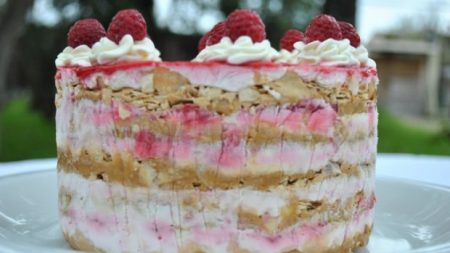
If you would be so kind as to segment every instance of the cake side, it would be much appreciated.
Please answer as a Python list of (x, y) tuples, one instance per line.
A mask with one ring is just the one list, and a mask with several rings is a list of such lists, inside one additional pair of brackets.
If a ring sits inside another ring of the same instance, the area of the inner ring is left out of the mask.
[(137, 10), (123, 10), (116, 14), (107, 31), (94, 19), (80, 20), (69, 30), (68, 47), (59, 54), (55, 62), (58, 68), (55, 78), (57, 93), (55, 98), (58, 160), (58, 177), (60, 224), (65, 238), (74, 249), (99, 252), (349, 252), (367, 243), (373, 225), (375, 169), (377, 134), (376, 92), (378, 81), (376, 68), (352, 26), (326, 15), (319, 15), (312, 20), (304, 34), (297, 30), (289, 30), (281, 40), (281, 51), (275, 50), (265, 36), (264, 23), (254, 11), (236, 10), (206, 33), (199, 43), (199, 54), (190, 62), (162, 62), (159, 53), (147, 35), (145, 20)]
[[(322, 170), (326, 166), (342, 166), (351, 171), (354, 164), (362, 164), (374, 161), (377, 117), (375, 103), (376, 78), (367, 84), (361, 78), (360, 89), (352, 93), (347, 85), (356, 79), (350, 75), (345, 82), (331, 89), (310, 81), (305, 82), (291, 70), (286, 70), (284, 75), (274, 80), (254, 84), (237, 92), (191, 83), (176, 72), (166, 70), (171, 64), (166, 63), (151, 69), (145, 68), (140, 70), (141, 78), (131, 71), (109, 74), (124, 77), (123, 81), (134, 79), (149, 82), (143, 86), (154, 86), (151, 91), (123, 86), (120, 90), (112, 89), (104, 75), (95, 74), (96, 85), (88, 87), (83, 80), (78, 79), (74, 69), (63, 69), (71, 83), (57, 85), (68, 90), (59, 92), (62, 97), (65, 92), (71, 96), (56, 98), (61, 107), (57, 120), (64, 122), (78, 122), (78, 125), (58, 124), (58, 143), (61, 155), (70, 152), (82, 157), (83, 149), (103, 150), (107, 153), (103, 160), (111, 160), (111, 154), (128, 152), (131, 159), (151, 160), (159, 176), (171, 172), (161, 169), (173, 164), (190, 171), (188, 175), (206, 172), (201, 178), (206, 182), (195, 182), (191, 180), (180, 180), (189, 186), (198, 183), (209, 186), (207, 172), (216, 171), (217, 165), (223, 168), (218, 170), (222, 183), (237, 175), (243, 179), (254, 181), (254, 177), (266, 176), (275, 181), (279, 172), (292, 177), (303, 176)], [(244, 71), (254, 71), (258, 77), (258, 69), (253, 67), (240, 67)], [(203, 170), (194, 171), (201, 157)], [(94, 172), (89, 168), (84, 168), (85, 177)], [(296, 100), (291, 94), (297, 92), (304, 95)], [(114, 175), (105, 174), (111, 180), (117, 180)], [(283, 88), (289, 85), (295, 88), (290, 91)], [(362, 152), (359, 156), (352, 155), (355, 150)], [(83, 166), (74, 166), (78, 170), (83, 173)], [(192, 65), (194, 73), (199, 65)], [(298, 159), (306, 161), (298, 164)], [(89, 76), (84, 80), (94, 79)], [(130, 165), (129, 172), (135, 165)], [(176, 177), (172, 180), (185, 179)], [(284, 69), (289, 67), (279, 66)]]
[[(194, 245), (208, 253), (222, 240), (223, 252), (229, 252), (230, 247), (250, 251), (270, 245), (275, 253), (300, 248), (317, 248), (317, 241), (310, 239), (322, 234), (323, 248), (339, 248), (347, 242), (340, 231), (349, 226), (353, 226), (346, 236), (351, 237), (366, 233), (372, 225), (374, 168), (376, 149), (376, 72), (372, 69), (339, 68), (346, 76), (343, 82), (330, 85), (332, 77), (323, 84), (324, 77), (304, 80), (298, 73), (314, 70), (309, 67), (302, 70), (301, 66), (273, 65), (269, 71), (266, 65), (234, 67), (238, 82), (245, 83), (239, 76), (252, 71), (253, 81), (237, 92), (219, 88), (214, 84), (226, 82), (229, 76), (206, 83), (191, 83), (191, 79), (174, 70), (191, 68), (193, 73), (204, 73), (207, 68), (228, 68), (227, 64), (169, 63), (147, 63), (124, 71), (117, 66), (111, 66), (115, 71), (93, 71), (88, 75), (76, 68), (63, 68), (57, 73), (58, 137), (58, 163), (61, 199), (62, 221), (70, 238), (90, 234), (85, 240), (93, 240), (98, 248), (113, 250), (108, 233), (94, 233), (93, 227), (99, 222), (110, 229), (122, 231), (141, 231), (148, 240), (152, 235), (156, 243), (160, 236), (158, 227), (164, 227), (164, 222), (170, 221), (169, 241), (163, 246), (172, 245), (174, 252), (184, 245)], [(107, 220), (118, 219), (108, 225), (90, 217), (99, 213), (95, 210), (110, 210), (101, 216)], [(148, 252), (160, 250), (158, 244), (150, 241), (143, 246)], [(128, 238), (127, 247), (135, 245), (137, 238)], [(204, 236), (195, 236), (194, 231), (203, 229)], [(150, 222), (155, 224), (153, 233), (147, 231)], [(255, 95), (248, 96), (241, 90), (250, 89)], [(138, 202), (157, 209), (138, 207)], [(114, 206), (119, 206), (124, 213), (118, 214)], [(294, 87), (290, 93), (285, 90), (286, 85)], [(230, 234), (228, 240), (223, 239), (223, 232)], [(302, 243), (296, 234), (305, 234)], [(324, 67), (318, 67), (317, 73), (324, 73)], [(130, 84), (130, 80), (138, 80), (139, 85)], [(350, 89), (356, 79), (358, 88)], [(291, 93), (304, 94), (296, 99)], [(132, 223), (125, 217), (135, 217)], [(75, 229), (68, 224), (78, 223)]]

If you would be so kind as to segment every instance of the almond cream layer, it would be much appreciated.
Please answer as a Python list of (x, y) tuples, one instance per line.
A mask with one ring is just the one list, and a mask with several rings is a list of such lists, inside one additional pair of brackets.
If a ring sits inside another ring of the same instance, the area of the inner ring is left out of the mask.
[[(275, 216), (281, 213), (283, 209), (290, 209), (293, 204), (301, 205), (303, 201), (307, 207), (309, 202), (323, 202), (322, 204), (330, 204), (340, 201), (344, 202), (360, 193), (368, 197), (373, 193), (374, 187), (374, 170), (362, 171), (360, 175), (343, 175), (334, 177), (319, 181), (314, 181), (302, 186), (296, 185), (278, 185), (264, 191), (261, 191), (245, 185), (239, 187), (228, 189), (212, 189), (205, 191), (199, 191), (194, 188), (181, 190), (177, 190), (178, 197), (183, 196), (183, 203), (194, 208), (202, 208), (198, 205), (201, 201), (205, 205), (222, 212), (233, 210), (236, 211), (238, 207), (245, 210), (251, 210), (260, 215), (266, 213), (270, 213)], [(143, 187), (131, 187), (115, 182), (107, 182), (103, 180), (95, 178), (86, 178), (76, 173), (68, 173), (59, 169), (59, 185), (62, 191), (78, 195), (83, 194), (82, 198), (74, 201), (85, 201), (84, 198), (97, 198), (110, 206), (115, 203), (119, 203), (123, 204), (127, 201), (139, 202), (144, 200), (157, 202), (166, 201), (169, 203), (175, 199), (171, 198), (174, 193), (173, 189), (162, 189), (154, 185)], [(133, 193), (128, 200), (122, 199), (124, 191), (114, 191), (114, 195), (110, 191), (112, 186), (118, 189), (125, 189)], [(97, 187), (95, 191), (90, 190), (93, 186)], [(316, 203), (318, 208), (322, 203)], [(239, 203), (241, 201), (246, 203)]]
[[(179, 155), (170, 160), (166, 159), (135, 160), (131, 155), (122, 153), (108, 154), (101, 151), (89, 149), (75, 155), (67, 150), (58, 150), (58, 168), (67, 172), (75, 172), (87, 178), (98, 178), (110, 182), (117, 182), (131, 186), (155, 186), (167, 189), (191, 189), (195, 188), (203, 191), (213, 188), (227, 189), (236, 187), (249, 186), (259, 189), (267, 189), (281, 185), (290, 185), (294, 187), (302, 187), (312, 182), (317, 182), (337, 176), (358, 175), (374, 168), (374, 156), (358, 163), (351, 164), (337, 160), (318, 160), (315, 167), (309, 167), (299, 162), (299, 158), (294, 156), (291, 165), (278, 159), (273, 164), (267, 164), (267, 159), (257, 162), (249, 160), (246, 165), (230, 169), (216, 164), (212, 165), (207, 164), (208, 159), (204, 158), (199, 162), (195, 162), (208, 154), (202, 154), (191, 163), (181, 162)], [(207, 147), (199, 149), (206, 152)], [(267, 149), (262, 152), (267, 153)]]
[(146, 130), (154, 135), (164, 137), (190, 139), (202, 142), (213, 142), (222, 140), (224, 132), (231, 132), (239, 138), (251, 139), (252, 143), (266, 143), (277, 142), (282, 138), (289, 141), (310, 141), (316, 143), (333, 138), (337, 142), (357, 140), (368, 136), (374, 133), (377, 122), (377, 110), (373, 107), (369, 107), (367, 112), (344, 115), (337, 115), (333, 107), (320, 100), (304, 100), (292, 105), (276, 106), (259, 106), (250, 111), (245, 109), (226, 116), (217, 114), (192, 104), (178, 105), (164, 112), (147, 112), (141, 108), (130, 105), (119, 100), (113, 100), (110, 104), (99, 101), (84, 99), (74, 102), (68, 94), (60, 106), (56, 116), (58, 134), (62, 137), (67, 134), (82, 138), (83, 134), (94, 133), (96, 128), (98, 132), (105, 132), (106, 136), (95, 134), (88, 138), (95, 138), (108, 137), (108, 132), (118, 138), (123, 138), (137, 132)]
[[(284, 252), (290, 250), (310, 250), (313, 245), (325, 248), (340, 247), (344, 241), (364, 231), (366, 226), (372, 226), (373, 195), (372, 174), (360, 178), (357, 186), (352, 183), (352, 177), (337, 182), (329, 181), (293, 192), (282, 188), (269, 192), (253, 191), (244, 188), (224, 191), (218, 190), (208, 192), (188, 191), (171, 191), (124, 187), (120, 184), (106, 183), (101, 180), (89, 180), (72, 173), (59, 172), (61, 223), (64, 232), (68, 238), (83, 237), (97, 248), (107, 252), (127, 251), (164, 252), (173, 252), (195, 241), (206, 252), (226, 252), (233, 245), (251, 252), (263, 252), (265, 248), (273, 252)], [(253, 221), (252, 217), (264, 220), (263, 225)], [(320, 207), (330, 202), (330, 209)], [(317, 200), (318, 195), (323, 195), (322, 201)], [(308, 195), (311, 202), (304, 200)], [(312, 215), (306, 215), (309, 211)]]
[[(248, 153), (256, 157), (255, 162), (266, 163), (265, 159), (271, 159), (273, 164), (281, 154), (275, 154), (282, 151), (286, 155), (282, 159), (289, 163), (289, 152), (292, 159), (295, 154), (291, 152), (308, 151), (301, 156), (308, 160), (300, 160), (305, 166), (319, 167), (308, 161), (316, 149), (329, 156), (343, 148), (354, 145), (363, 149), (359, 152), (373, 151), (376, 146), (376, 134), (377, 114), (375, 109), (371, 109), (368, 113), (340, 116), (328, 105), (320, 101), (305, 101), (291, 107), (261, 107), (256, 112), (243, 111), (227, 116), (221, 116), (192, 105), (181, 105), (164, 113), (145, 113), (140, 109), (118, 102), (111, 105), (84, 99), (76, 103), (72, 102), (68, 94), (57, 112), (56, 118), (57, 126), (57, 144), (60, 149), (70, 149), (73, 154), (79, 154), (82, 149), (98, 150), (112, 154), (118, 152), (129, 152), (140, 160), (158, 158), (167, 159), (176, 154), (178, 162), (193, 164), (201, 152), (212, 151), (208, 156), (214, 161), (227, 160), (218, 156), (222, 153), (230, 152), (237, 155), (237, 160), (229, 162), (242, 164)], [(271, 154), (260, 154), (259, 147), (265, 147)], [(357, 143), (368, 139), (366, 148)], [(339, 156), (344, 157), (349, 154), (341, 152)], [(290, 150), (283, 150), (291, 147), (298, 149)], [(209, 150), (200, 150), (205, 147)], [(299, 161), (290, 159), (295, 163)]]
[[(255, 68), (242, 66), (213, 65), (213, 67), (193, 64), (189, 65), (171, 63), (170, 68), (159, 66), (129, 66), (124, 70), (115, 70), (113, 66), (101, 66), (97, 69), (60, 68), (56, 77), (56, 85), (58, 90), (57, 103), (64, 89), (71, 89), (75, 98), (86, 97), (108, 100), (112, 97), (117, 97), (136, 106), (145, 108), (149, 110), (164, 110), (177, 104), (189, 102), (221, 114), (229, 114), (235, 112), (243, 107), (248, 109), (256, 105), (278, 105), (291, 104), (303, 99), (322, 99), (328, 103), (338, 105), (338, 114), (345, 114), (366, 111), (367, 105), (375, 102), (377, 79), (375, 69), (364, 69), (338, 68), (324, 69), (320, 67), (302, 66), (286, 66), (278, 65)], [(240, 71), (256, 73), (249, 85), (243, 83), (239, 74), (235, 80), (232, 73), (227, 73), (228, 68), (236, 68)], [(314, 78), (314, 75), (324, 75), (339, 79), (340, 85), (321, 84), (323, 78)], [(210, 78), (223, 80), (224, 84), (216, 85), (207, 84), (211, 82), (221, 82)], [(304, 72), (311, 73), (302, 78), (298, 73)], [(179, 73), (190, 72), (190, 79)], [(235, 88), (229, 89), (235, 85), (242, 85)]]

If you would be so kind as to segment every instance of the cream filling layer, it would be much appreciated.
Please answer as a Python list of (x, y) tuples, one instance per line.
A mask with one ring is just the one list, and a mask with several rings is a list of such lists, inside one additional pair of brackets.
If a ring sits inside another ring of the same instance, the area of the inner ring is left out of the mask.
[[(325, 200), (330, 203), (340, 200), (344, 200), (352, 197), (360, 191), (369, 196), (374, 190), (374, 176), (373, 167), (361, 172), (360, 176), (342, 176), (313, 183), (303, 188), (296, 187), (289, 190), (283, 185), (266, 192), (245, 188), (226, 190), (221, 190), (217, 189), (210, 192), (198, 192), (195, 190), (181, 190), (176, 192), (180, 200), (192, 200), (191, 206), (193, 210), (197, 208), (202, 204), (216, 211), (235, 211), (239, 209), (248, 210), (252, 210), (259, 215), (267, 214), (274, 217), (279, 216), (281, 209), (286, 207), (290, 198), (294, 196), (303, 201), (321, 201)], [(167, 190), (160, 190), (154, 187), (146, 188), (137, 188), (125, 187), (116, 183), (112, 183), (108, 185), (99, 180), (92, 180), (84, 178), (78, 174), (72, 173), (59, 172), (60, 187), (63, 187), (65, 191), (70, 192), (82, 198), (73, 200), (72, 204), (77, 208), (81, 205), (88, 204), (94, 207), (98, 204), (110, 209), (114, 207), (113, 204), (124, 204), (128, 202), (133, 203), (133, 206), (141, 210), (146, 210), (138, 207), (140, 202), (148, 201), (158, 205), (163, 205), (168, 201), (175, 201), (174, 196), (175, 192)], [(130, 194), (124, 195), (127, 190)], [(111, 191), (115, 193), (111, 195)]]
[(233, 177), (241, 175), (262, 175), (282, 172), (287, 175), (304, 174), (310, 171), (317, 171), (327, 168), (336, 170), (340, 168), (333, 162), (344, 162), (351, 165), (359, 165), (365, 163), (372, 163), (375, 159), (377, 138), (375, 137), (351, 143), (342, 143), (338, 148), (332, 143), (307, 144), (286, 142), (275, 145), (268, 145), (255, 149), (246, 146), (245, 142), (240, 142), (238, 146), (226, 147), (219, 142), (213, 144), (193, 143), (173, 143), (173, 146), (161, 146), (160, 151), (156, 147), (164, 144), (154, 143), (155, 148), (151, 149), (150, 153), (141, 153), (140, 147), (145, 148), (147, 144), (137, 145), (133, 139), (127, 138), (118, 140), (112, 136), (106, 138), (102, 138), (100, 142), (91, 139), (87, 138), (79, 139), (80, 143), (75, 146), (59, 146), (64, 150), (70, 150), (73, 160), (86, 149), (93, 156), (102, 155), (101, 151), (116, 154), (128, 154), (142, 160), (157, 159), (173, 162), (173, 166), (180, 169), (185, 168), (197, 168), (201, 171), (212, 170), (219, 170), (221, 174)]
[[(242, 168), (253, 174), (277, 172), (281, 169), (287, 174), (305, 173), (309, 170), (316, 170), (321, 169), (334, 161), (342, 161), (352, 164), (358, 164), (374, 160), (376, 152), (377, 137), (369, 135), (376, 125), (376, 111), (372, 112), (338, 117), (345, 127), (347, 134), (357, 134), (366, 137), (355, 141), (338, 143), (338, 139), (333, 136), (334, 126), (329, 124), (319, 124), (327, 127), (323, 131), (331, 133), (329, 141), (315, 143), (287, 141), (282, 138), (277, 142), (259, 146), (249, 143), (242, 137), (247, 135), (241, 129), (247, 129), (251, 123), (247, 114), (242, 116), (232, 115), (220, 118), (218, 126), (204, 126), (207, 127), (220, 127), (225, 124), (231, 131), (223, 140), (210, 143), (202, 143), (186, 134), (200, 135), (200, 132), (180, 131), (179, 136), (154, 136), (149, 132), (142, 132), (150, 137), (138, 139), (139, 134), (133, 130), (140, 126), (123, 127), (123, 132), (132, 133), (128, 137), (118, 138), (115, 120), (126, 114), (127, 118), (137, 117), (143, 113), (142, 109), (135, 108), (122, 104), (108, 105), (84, 99), (74, 104), (69, 89), (63, 89), (61, 103), (56, 113), (56, 136), (58, 149), (69, 150), (75, 157), (87, 148), (90, 152), (104, 151), (111, 154), (118, 153), (129, 153), (140, 159), (170, 159), (177, 166), (191, 166), (203, 168), (223, 168), (223, 172), (233, 175), (240, 173)], [(286, 116), (281, 116), (281, 109), (267, 108), (257, 117), (261, 121), (267, 122), (288, 132), (289, 126)], [(200, 125), (195, 128), (204, 127)], [(294, 129), (290, 131), (301, 131)], [(291, 125), (295, 126), (294, 121)]]
[[(207, 192), (199, 192), (195, 190), (174, 192), (150, 189), (125, 187), (115, 183), (108, 184), (100, 180), (89, 180), (76, 174), (59, 171), (58, 176), (59, 187), (62, 191), (60, 198), (61, 222), (63, 230), (70, 236), (74, 236), (78, 230), (98, 247), (108, 252), (119, 252), (124, 251), (137, 252), (153, 250), (163, 252), (184, 252), (179, 248), (193, 241), (209, 250), (206, 252), (227, 252), (230, 241), (237, 240), (240, 247), (255, 252), (263, 252), (265, 247), (269, 247), (272, 252), (281, 252), (287, 249), (295, 249), (306, 250), (317, 242), (325, 249), (339, 246), (342, 241), (364, 230), (364, 225), (372, 225), (372, 209), (356, 210), (350, 222), (327, 223), (326, 215), (310, 218), (272, 237), (261, 231), (253, 229), (238, 229), (237, 210), (251, 210), (268, 217), (280, 216), (280, 210), (285, 207), (291, 194), (303, 195), (313, 200), (320, 196), (329, 201), (349, 198), (361, 190), (369, 196), (373, 191), (375, 177), (373, 171), (364, 172), (360, 177), (353, 176), (341, 178), (340, 182), (329, 181), (299, 190), (295, 193), (280, 188), (273, 192), (262, 192), (248, 189), (218, 190)], [(63, 194), (70, 193), (70, 198)], [(189, 200), (190, 205), (184, 205)]]
[[(118, 223), (110, 229), (103, 228), (105, 220), (91, 215), (86, 216), (89, 221), (87, 222), (81, 220), (77, 221), (63, 217), (60, 219), (62, 230), (72, 238), (76, 233), (80, 233), (96, 247), (106, 252), (114, 253), (129, 252), (148, 252), (175, 253), (188, 252), (194, 248), (211, 253), (227, 253), (236, 247), (246, 250), (245, 252), (258, 253), (262, 252), (281, 253), (296, 249), (302, 252), (325, 252), (330, 249), (338, 248), (345, 241), (352, 240), (352, 238), (365, 232), (366, 226), (371, 227), (373, 223), (373, 209), (354, 217), (350, 222), (336, 222), (323, 225), (311, 224), (299, 225), (280, 235), (274, 236), (268, 236), (254, 230), (238, 230), (234, 227), (205, 228), (201, 227), (191, 231), (183, 231), (163, 222), (148, 223), (144, 226), (137, 224), (132, 220), (127, 223), (129, 228), (122, 230), (124, 224)], [(95, 227), (100, 224), (100, 228), (93, 228), (88, 222), (93, 222)], [(133, 215), (132, 211), (126, 213)]]

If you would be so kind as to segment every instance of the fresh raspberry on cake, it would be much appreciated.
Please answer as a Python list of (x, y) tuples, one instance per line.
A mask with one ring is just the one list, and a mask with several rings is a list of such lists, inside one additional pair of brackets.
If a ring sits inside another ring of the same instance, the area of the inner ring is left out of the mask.
[(148, 36), (147, 31), (147, 27), (146, 22), (144, 18), (140, 12), (134, 9), (125, 9), (127, 10), (122, 10), (117, 13), (113, 18), (108, 28), (107, 35), (108, 38), (117, 43), (119, 43), (124, 35), (129, 34), (133, 37), (134, 40), (141, 40)]
[(317, 16), (312, 20), (308, 26), (305, 31), (305, 35), (307, 38), (307, 42), (318, 41), (324, 41), (327, 39), (333, 39), (338, 40), (342, 39), (342, 34), (339, 25), (334, 17), (327, 15), (324, 14)]
[(204, 34), (200, 40), (198, 44), (198, 52), (202, 51), (206, 46), (210, 35), (210, 32), (208, 32)]
[(239, 37), (244, 36), (249, 36), (253, 42), (260, 42), (266, 39), (265, 25), (257, 13), (253, 11), (244, 9), (240, 9), (232, 12), (228, 17), (226, 21), (225, 35), (229, 37), (232, 41), (236, 41)]
[(106, 35), (105, 29), (99, 21), (95, 19), (89, 18), (91, 19), (85, 19), (77, 21), (70, 29), (68, 33), (67, 42), (69, 46), (74, 48), (80, 45), (86, 45), (90, 47), (96, 42)]
[(300, 31), (295, 29), (291, 29), (287, 31), (286, 31), (282, 37), (280, 41), (280, 48), (283, 49), (290, 51), (294, 50), (294, 44), (299, 41), (303, 41), (304, 39), (304, 34)]
[(207, 45), (213, 45), (218, 43), (223, 37), (225, 33), (226, 22), (224, 21), (217, 23), (212, 29), (208, 38), (206, 46)]
[(342, 35), (342, 37), (350, 40), (350, 44), (354, 47), (356, 48), (357, 47), (360, 45), (360, 37), (353, 25), (347, 22), (341, 21), (339, 21), (338, 24), (339, 24)]

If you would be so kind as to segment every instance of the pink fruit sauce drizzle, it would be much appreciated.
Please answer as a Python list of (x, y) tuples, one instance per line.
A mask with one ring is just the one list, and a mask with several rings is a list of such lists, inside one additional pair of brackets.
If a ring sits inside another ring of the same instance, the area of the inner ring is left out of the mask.
[(86, 221), (95, 232), (98, 233), (102, 234), (107, 233), (111, 233), (113, 228), (114, 228), (115, 222), (115, 221), (114, 217), (110, 217), (102, 213), (91, 213), (86, 216)]
[(312, 71), (323, 74), (338, 73), (345, 73), (346, 75), (350, 75), (359, 72), (362, 77), (365, 78), (373, 77), (377, 76), (377, 72), (376, 68), (368, 67), (359, 67), (356, 71), (354, 66), (329, 66), (305, 64), (298, 64), (294, 65), (288, 64), (281, 64), (270, 62), (254, 62), (238, 65), (230, 65), (225, 62), (209, 61), (211, 62), (194, 62), (182, 61), (166, 62), (144, 61), (135, 61), (133, 62), (121, 62), (110, 64), (98, 65), (87, 67), (71, 66), (59, 67), (55, 77), (58, 81), (61, 77), (59, 71), (66, 69), (74, 71), (78, 77), (83, 80), (93, 74), (101, 72), (106, 75), (110, 75), (117, 71), (125, 70), (134, 68), (151, 67), (164, 67), (169, 69), (172, 67), (186, 67), (194, 69), (208, 67), (212, 68), (219, 67), (226, 67), (231, 66), (239, 68), (248, 68), (256, 70), (269, 70), (271, 69), (276, 70), (282, 67), (299, 71)]

